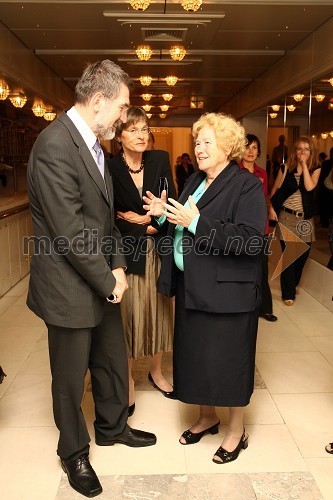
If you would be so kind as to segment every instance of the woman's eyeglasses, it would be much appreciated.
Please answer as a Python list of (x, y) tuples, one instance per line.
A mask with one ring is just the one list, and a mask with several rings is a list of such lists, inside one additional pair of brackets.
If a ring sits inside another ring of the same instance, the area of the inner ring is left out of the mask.
[(141, 129), (132, 128), (132, 129), (123, 130), (132, 136), (139, 135), (148, 135), (150, 131), (149, 127), (145, 127)]
[(298, 147), (295, 149), (299, 152), (304, 152), (306, 153), (311, 151), (311, 149), (306, 147), (305, 148), (299, 147)]

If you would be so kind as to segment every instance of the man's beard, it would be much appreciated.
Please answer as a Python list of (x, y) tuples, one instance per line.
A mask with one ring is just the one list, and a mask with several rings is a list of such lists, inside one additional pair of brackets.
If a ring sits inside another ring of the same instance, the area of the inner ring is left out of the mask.
[(112, 140), (115, 136), (115, 127), (114, 125), (107, 128), (103, 127), (105, 126), (97, 125), (97, 135), (100, 139), (105, 140)]

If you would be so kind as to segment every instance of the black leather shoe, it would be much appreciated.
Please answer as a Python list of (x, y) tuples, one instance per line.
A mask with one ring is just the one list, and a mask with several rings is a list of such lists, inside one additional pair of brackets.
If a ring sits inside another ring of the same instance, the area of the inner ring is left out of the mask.
[(268, 314), (264, 314), (260, 316), (268, 321), (273, 322), (277, 321), (278, 317), (271, 313), (266, 313)]
[(62, 468), (67, 475), (71, 487), (86, 497), (94, 497), (102, 493), (102, 487), (95, 472), (92, 467), (89, 461), (88, 454), (84, 454), (76, 459), (69, 460), (61, 459), (61, 464)]
[(110, 446), (116, 443), (124, 444), (124, 445), (132, 447), (143, 447), (155, 445), (157, 440), (155, 435), (152, 433), (130, 428), (129, 427), (127, 432), (118, 436), (113, 439), (103, 441), (96, 439), (96, 444), (100, 446)]
[(135, 403), (133, 403), (133, 404), (129, 406), (128, 411), (128, 417), (130, 417), (134, 414), (135, 408)]
[(166, 397), (170, 399), (177, 399), (177, 397), (175, 391), (165, 391), (156, 385), (152, 377), (150, 372), (149, 371), (148, 378), (149, 380), (155, 388), (159, 391)]

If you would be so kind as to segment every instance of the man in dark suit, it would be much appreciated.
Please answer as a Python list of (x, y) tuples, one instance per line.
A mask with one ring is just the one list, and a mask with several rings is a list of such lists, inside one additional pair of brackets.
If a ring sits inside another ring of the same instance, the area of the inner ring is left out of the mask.
[(178, 197), (180, 196), (184, 188), (184, 186), (187, 180), (194, 172), (194, 168), (192, 164), (191, 165), (191, 160), (189, 154), (187, 153), (183, 153), (181, 157), (181, 162), (180, 164), (176, 166), (176, 179), (178, 191)]
[(75, 105), (46, 128), (39, 136), (30, 155), (28, 171), (28, 190), (35, 234), (35, 251), (31, 264), (31, 272), (27, 305), (46, 322), (48, 332), (54, 418), (60, 433), (57, 452), (72, 487), (88, 498), (100, 494), (103, 489), (88, 459), (90, 439), (81, 408), (86, 371), (90, 368), (95, 410), (95, 440), (98, 445), (111, 445), (119, 443), (135, 447), (154, 445), (157, 439), (153, 434), (132, 429), (127, 425), (128, 407), (128, 383), (127, 360), (119, 308), (119, 304), (127, 287), (125, 272), (126, 262), (122, 254), (120, 234), (114, 224), (113, 201), (113, 189), (108, 170), (104, 168), (104, 159), (98, 139), (112, 139), (117, 120), (125, 121), (129, 100), (130, 79), (122, 69), (108, 60), (88, 65), (75, 89)]

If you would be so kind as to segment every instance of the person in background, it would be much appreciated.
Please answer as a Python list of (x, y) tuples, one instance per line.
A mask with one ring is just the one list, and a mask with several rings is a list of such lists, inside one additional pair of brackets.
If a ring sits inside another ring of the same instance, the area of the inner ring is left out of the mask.
[[(315, 241), (315, 236), (313, 216), (315, 208), (314, 197), (314, 190), (317, 185), (320, 173), (320, 167), (317, 162), (317, 155), (315, 145), (311, 137), (302, 136), (295, 142), (289, 162), (286, 166), (281, 167), (271, 192), (271, 202), (269, 210), (269, 219), (279, 222), (276, 233), (280, 240), (282, 251), (286, 248), (285, 240), (288, 241), (289, 253), (293, 251), (295, 256), (293, 261), (283, 270), (280, 276), (282, 299), (287, 306), (292, 306), (295, 300), (296, 290), (301, 278), (302, 272), (310, 252), (311, 242)], [(301, 239), (308, 244), (308, 249), (300, 256), (298, 252), (297, 239)], [(273, 195), (277, 192), (277, 188), (281, 190), (282, 207), (274, 206)], [(279, 224), (289, 229), (288, 237), (285, 238)], [(293, 233), (297, 238), (292, 237)]]
[(153, 134), (150, 130), (148, 137), (148, 142), (147, 144), (146, 151), (150, 151), (155, 149), (155, 139)]
[[(268, 196), (268, 178), (265, 170), (256, 164), (256, 160), (260, 156), (261, 152), (260, 140), (256, 135), (248, 134), (246, 136), (247, 143), (244, 155), (239, 165), (241, 169), (246, 169), (260, 179), (261, 181), (265, 198)], [(267, 252), (268, 244), (268, 222), (267, 220), (265, 231), (265, 239), (261, 254), (262, 260), (262, 275), (261, 286), (262, 300), (259, 312), (259, 315), (268, 321), (273, 322), (277, 320), (277, 318), (273, 313), (273, 309), (272, 296), (268, 280), (268, 256)]]
[(279, 139), (279, 144), (273, 149), (272, 158), (273, 179), (275, 180), (279, 171), (281, 164), (285, 163), (288, 157), (288, 148), (285, 144), (285, 137), (284, 135), (280, 135), (278, 141)]
[(121, 309), (127, 346), (129, 377), (129, 415), (133, 414), (135, 407), (135, 394), (132, 370), (133, 360), (143, 357), (150, 357), (150, 367), (148, 377), (152, 384), (166, 397), (175, 399), (175, 393), (172, 386), (163, 376), (161, 367), (163, 352), (171, 351), (173, 343), (173, 306), (171, 300), (156, 292), (156, 284), (160, 268), (160, 259), (155, 249), (160, 233), (159, 227), (143, 209), (142, 193), (149, 189), (158, 196), (162, 179), (168, 189), (170, 196), (175, 197), (176, 193), (173, 182), (168, 153), (164, 151), (146, 151), (149, 135), (149, 123), (145, 113), (140, 107), (130, 107), (127, 114), (127, 122), (119, 124), (116, 131), (116, 139), (123, 145), (119, 154), (110, 161), (109, 166), (114, 184), (114, 203), (117, 219), (117, 225), (124, 239), (131, 240), (132, 250), (127, 256), (127, 276), (129, 288), (121, 304)]
[(322, 165), (323, 161), (325, 161), (327, 157), (327, 154), (324, 152), (320, 152), (318, 156), (319, 164)]
[(327, 190), (327, 196), (329, 211), (328, 209), (329, 219), (328, 241), (329, 245), (331, 254), (327, 267), (331, 270), (333, 270), (333, 165), (330, 172), (327, 176), (324, 182), (324, 185)]
[[(240, 451), (248, 447), (248, 436), (243, 425), (244, 407), (248, 404), (253, 391), (256, 343), (260, 297), (258, 290), (261, 278), (260, 252), (267, 215), (267, 209), (261, 181), (247, 171), (239, 169), (238, 162), (244, 155), (246, 142), (244, 128), (231, 117), (223, 114), (209, 113), (202, 116), (193, 126), (195, 153), (199, 170), (190, 177), (178, 202), (169, 197), (167, 203), (150, 192), (144, 198), (149, 215), (159, 217), (158, 221), (161, 225), (165, 216), (168, 221), (168, 235), (173, 241), (173, 250), (163, 257), (158, 289), (167, 296), (175, 296), (174, 381), (176, 392), (179, 400), (186, 403), (200, 405), (199, 417), (195, 424), (183, 433), (179, 441), (183, 445), (197, 444), (206, 433), (217, 434), (220, 422), (214, 406), (229, 406), (229, 422), (221, 445), (212, 458), (216, 464), (225, 464), (237, 459)], [(251, 243), (257, 241), (256, 252), (247, 252), (247, 245)]]
[(324, 160), (321, 164), (321, 170), (316, 191), (321, 226), (325, 228), (329, 227), (329, 223), (331, 207), (331, 199), (330, 194), (325, 185), (325, 181), (331, 171), (333, 164), (333, 146), (330, 150), (330, 158)]
[(126, 261), (122, 251), (121, 236), (114, 223), (112, 181), (104, 163), (104, 156), (98, 139), (110, 140), (114, 135), (115, 125), (119, 120), (125, 122), (132, 82), (124, 71), (110, 60), (103, 60), (87, 66), (75, 87), (75, 105), (57, 118), (39, 134), (31, 152), (28, 165), (28, 192), (35, 237), (35, 250), (31, 263), (27, 305), (34, 313), (45, 321), (48, 331), (49, 354), (52, 377), (52, 392), (54, 419), (59, 432), (57, 452), (70, 484), (77, 491), (88, 498), (102, 493), (102, 487), (89, 461), (89, 435), (81, 407), (84, 390), (84, 379), (89, 367), (95, 408), (95, 440), (97, 445), (106, 446), (118, 443), (133, 447), (150, 446), (156, 443), (156, 435), (130, 428), (127, 424), (128, 412), (128, 378), (126, 352), (119, 305), (127, 286), (125, 271)]
[(178, 197), (180, 196), (184, 188), (184, 185), (188, 178), (193, 174), (194, 170), (190, 157), (188, 153), (183, 153), (181, 157), (181, 162), (176, 168), (176, 180), (178, 188)]

